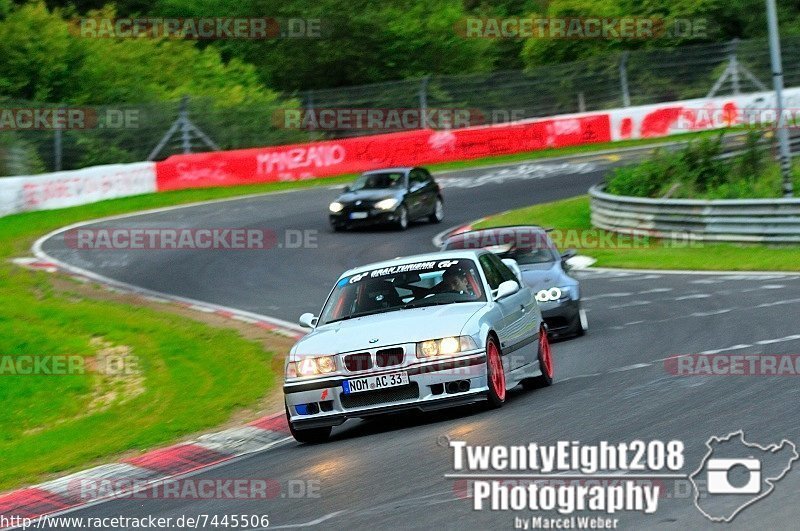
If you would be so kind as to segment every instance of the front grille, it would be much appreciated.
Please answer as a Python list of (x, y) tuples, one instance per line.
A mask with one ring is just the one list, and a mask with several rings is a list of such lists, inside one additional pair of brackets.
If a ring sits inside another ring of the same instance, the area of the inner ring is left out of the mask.
[(398, 365), (402, 363), (404, 359), (404, 349), (401, 347), (392, 348), (379, 350), (376, 354), (376, 365), (379, 367), (384, 367)]
[(368, 370), (372, 368), (372, 361), (371, 354), (367, 352), (351, 354), (344, 357), (345, 368), (346, 367), (348, 371), (354, 372)]
[(346, 395), (344, 394), (340, 395), (341, 403), (344, 408), (348, 408), (365, 407), (406, 400), (419, 398), (419, 389), (416, 381), (408, 385), (372, 391), (368, 391)]

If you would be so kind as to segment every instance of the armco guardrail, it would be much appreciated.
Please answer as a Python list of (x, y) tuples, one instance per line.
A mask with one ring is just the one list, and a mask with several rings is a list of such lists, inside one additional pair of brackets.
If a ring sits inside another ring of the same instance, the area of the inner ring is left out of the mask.
[(656, 199), (613, 195), (604, 192), (602, 186), (594, 186), (589, 191), (591, 206), (591, 221), (594, 226), (611, 231), (629, 234), (645, 234), (662, 238), (687, 238), (704, 241), (767, 243), (800, 243), (800, 198), (775, 199), (718, 200)]

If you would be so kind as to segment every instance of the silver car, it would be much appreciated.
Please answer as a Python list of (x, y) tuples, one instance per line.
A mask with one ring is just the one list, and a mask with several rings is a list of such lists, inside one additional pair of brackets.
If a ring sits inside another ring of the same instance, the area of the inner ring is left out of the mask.
[(293, 435), (299, 442), (322, 442), (328, 438), (332, 428), (348, 419), (413, 409), (425, 411), (485, 400), (491, 407), (500, 407), (506, 400), (507, 391), (521, 383), (526, 389), (550, 385), (553, 380), (553, 363), (545, 326), (533, 292), (520, 284), (512, 271), (493, 252), (464, 250), (419, 255), (369, 265), (344, 272), (332, 289), (318, 317), (308, 313), (301, 316), (300, 323), (313, 329), (292, 348), (286, 362), (284, 388), (287, 418)]

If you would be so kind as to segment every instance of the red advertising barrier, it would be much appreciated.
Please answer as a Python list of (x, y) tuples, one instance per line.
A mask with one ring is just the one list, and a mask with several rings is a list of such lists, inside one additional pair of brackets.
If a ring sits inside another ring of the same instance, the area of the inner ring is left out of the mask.
[(242, 150), (173, 156), (156, 164), (158, 191), (203, 187), (226, 186), (279, 181), (289, 181), (338, 175), (395, 166), (409, 166), (462, 160), (536, 150), (611, 141), (610, 116), (604, 113), (575, 116), (568, 116), (514, 124), (436, 131), (428, 129), (327, 141)]

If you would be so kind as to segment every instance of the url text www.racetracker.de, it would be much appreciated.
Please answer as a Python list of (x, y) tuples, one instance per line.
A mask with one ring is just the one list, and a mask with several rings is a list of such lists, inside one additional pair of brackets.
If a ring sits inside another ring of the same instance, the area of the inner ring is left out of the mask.
[(270, 523), (268, 514), (234, 514), (230, 515), (210, 514), (198, 514), (167, 517), (149, 515), (140, 517), (120, 516), (92, 517), (78, 517), (67, 515), (46, 515), (35, 518), (30, 518), (18, 516), (10, 517), (0, 516), (0, 528), (10, 527), (14, 529), (89, 529), (100, 530), (123, 529), (224, 529), (228, 528), (250, 530), (268, 528)]

